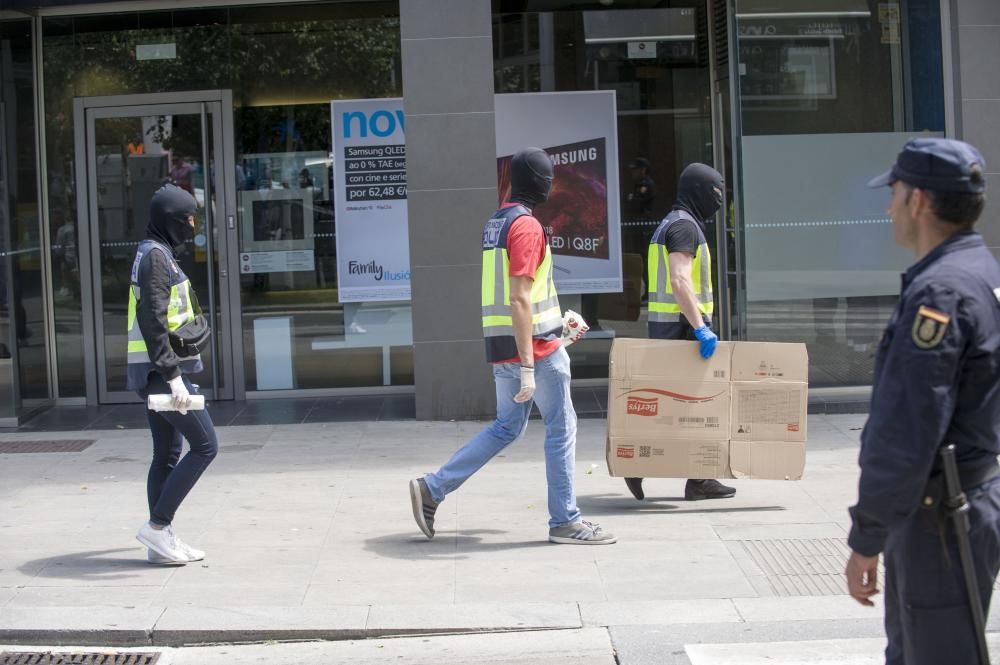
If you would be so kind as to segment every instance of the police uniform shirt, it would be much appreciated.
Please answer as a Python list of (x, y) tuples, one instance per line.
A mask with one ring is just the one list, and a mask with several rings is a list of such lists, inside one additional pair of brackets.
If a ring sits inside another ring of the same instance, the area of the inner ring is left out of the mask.
[(859, 501), (850, 511), (853, 522), (848, 545), (862, 556), (874, 556), (883, 551), (887, 535), (917, 510), (927, 481), (935, 468), (938, 448), (945, 443), (955, 443), (958, 463), (965, 470), (995, 463), (1000, 444), (1000, 267), (977, 232), (962, 232), (939, 245), (903, 275), (901, 297), (877, 351), (869, 417), (861, 437)]
[(635, 214), (641, 215), (651, 213), (652, 211), (652, 204), (655, 197), (655, 182), (648, 175), (644, 175), (639, 182), (634, 185), (632, 196), (631, 196)]

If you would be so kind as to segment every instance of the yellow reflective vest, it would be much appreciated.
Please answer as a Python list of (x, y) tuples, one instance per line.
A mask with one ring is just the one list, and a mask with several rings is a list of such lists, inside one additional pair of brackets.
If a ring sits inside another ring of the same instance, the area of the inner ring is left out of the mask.
[[(167, 329), (169, 334), (195, 318), (196, 314), (192, 297), (190, 280), (178, 266), (170, 251), (157, 242), (148, 239), (140, 242), (131, 271), (127, 315), (127, 365), (129, 386), (145, 386), (146, 377), (154, 366), (149, 354), (147, 343), (140, 329), (137, 314), (141, 290), (139, 279), (139, 268), (143, 258), (153, 251), (162, 251), (171, 267), (170, 276), (170, 293), (167, 311)], [(179, 365), (183, 371), (196, 372), (201, 370), (200, 355), (181, 358)]]
[(697, 249), (692, 264), (692, 285), (699, 302), (698, 308), (703, 317), (710, 320), (714, 310), (711, 257), (708, 245), (701, 227), (690, 214), (682, 210), (672, 210), (656, 229), (649, 244), (647, 262), (649, 297), (648, 314), (651, 336), (654, 336), (657, 325), (681, 323), (682, 319), (681, 307), (674, 294), (671, 282), (668, 259), (669, 253), (665, 244), (666, 234), (671, 225), (683, 220), (689, 220), (696, 225), (699, 237)]
[[(510, 228), (519, 217), (530, 214), (530, 210), (523, 205), (518, 204), (499, 209), (486, 224), (483, 235), (482, 288), (482, 318), (487, 360), (491, 362), (505, 362), (517, 357), (518, 352), (514, 335), (512, 311), (510, 303), (510, 261), (507, 242)], [(532, 334), (535, 339), (552, 340), (560, 337), (562, 330), (562, 315), (552, 274), (552, 257), (551, 250), (546, 242), (545, 256), (535, 273), (531, 292), (532, 314)]]

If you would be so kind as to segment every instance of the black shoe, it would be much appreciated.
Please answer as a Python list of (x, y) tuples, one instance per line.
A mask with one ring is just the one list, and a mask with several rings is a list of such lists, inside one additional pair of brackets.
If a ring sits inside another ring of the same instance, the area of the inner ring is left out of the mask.
[(689, 501), (694, 501), (708, 499), (715, 499), (730, 498), (734, 496), (736, 492), (735, 488), (724, 485), (718, 481), (713, 479), (705, 480), (699, 480), (689, 479), (686, 484), (685, 489), (685, 499)]
[(643, 478), (632, 478), (626, 477), (624, 479), (628, 488), (634, 497), (638, 500), (644, 500), (644, 492), (642, 486)]

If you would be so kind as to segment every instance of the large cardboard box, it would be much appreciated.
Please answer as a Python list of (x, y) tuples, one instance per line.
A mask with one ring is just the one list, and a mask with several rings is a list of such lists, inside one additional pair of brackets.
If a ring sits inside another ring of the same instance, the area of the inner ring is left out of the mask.
[(720, 342), (713, 357), (706, 361), (697, 353), (697, 342), (636, 339), (617, 339), (612, 346), (609, 378), (607, 461), (611, 476), (640, 477), (800, 479), (805, 461), (808, 361), (804, 344), (741, 342)]
[(616, 436), (719, 440), (730, 438), (730, 398), (731, 344), (721, 343), (712, 358), (704, 362), (697, 353), (689, 354), (692, 343), (680, 341), (628, 339), (615, 341), (612, 345), (608, 413), (610, 431)]
[(730, 442), (726, 440), (676, 440), (659, 437), (616, 437), (609, 437), (609, 469), (613, 464), (614, 472), (610, 475), (624, 477), (673, 477), (698, 478), (733, 478), (730, 469)]
[(729, 470), (731, 478), (793, 480), (800, 479), (804, 470), (806, 453), (805, 442), (734, 441), (729, 442)]
[(804, 344), (736, 342), (732, 352), (732, 380), (731, 439), (743, 441), (776, 441), (805, 442), (807, 438), (808, 370), (808, 355)]

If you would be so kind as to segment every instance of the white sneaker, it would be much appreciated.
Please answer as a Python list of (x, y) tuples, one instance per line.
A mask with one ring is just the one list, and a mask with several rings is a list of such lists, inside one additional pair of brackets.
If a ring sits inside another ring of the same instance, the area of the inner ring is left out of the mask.
[(136, 536), (137, 540), (161, 557), (175, 563), (187, 563), (189, 559), (185, 553), (181, 550), (170, 526), (157, 530), (147, 521), (140, 529)]
[(147, 549), (147, 562), (154, 565), (175, 566), (182, 566), (189, 562), (185, 559), (184, 561), (178, 561), (161, 556), (151, 549)]
[(202, 561), (205, 557), (205, 552), (192, 547), (185, 543), (178, 537), (175, 536), (175, 540), (179, 548), (186, 556), (189, 562)]

